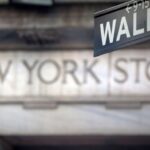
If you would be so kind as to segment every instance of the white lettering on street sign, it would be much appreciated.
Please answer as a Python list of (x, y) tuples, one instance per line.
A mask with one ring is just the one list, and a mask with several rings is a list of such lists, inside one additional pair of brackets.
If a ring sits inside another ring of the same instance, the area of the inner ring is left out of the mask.
[(140, 0), (136, 1), (132, 1), (115, 7), (95, 14), (95, 44), (94, 55), (96, 56), (110, 52), (126, 46), (144, 41), (150, 39), (150, 7), (150, 0)]

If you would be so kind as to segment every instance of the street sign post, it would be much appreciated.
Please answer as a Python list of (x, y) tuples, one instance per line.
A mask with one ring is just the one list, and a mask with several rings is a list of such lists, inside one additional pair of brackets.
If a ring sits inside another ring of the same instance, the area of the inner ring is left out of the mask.
[(127, 46), (145, 41), (149, 39), (150, 39), (150, 0), (134, 0), (136, 1), (131, 1), (117, 6), (97, 13), (95, 15), (95, 42), (94, 55), (95, 57), (103, 54), (108, 53)]

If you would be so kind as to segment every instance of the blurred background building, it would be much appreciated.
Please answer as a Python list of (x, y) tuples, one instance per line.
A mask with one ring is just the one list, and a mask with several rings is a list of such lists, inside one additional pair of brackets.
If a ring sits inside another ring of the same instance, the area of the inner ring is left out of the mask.
[(150, 137), (150, 107), (149, 103), (150, 99), (150, 59), (149, 42), (144, 43), (130, 47), (96, 58), (93, 57), (94, 33), (94, 12), (102, 10), (124, 2), (123, 0), (10, 0), (1, 0), (0, 13), (0, 144), (0, 150), (15, 149), (19, 150), (22, 149), (28, 150), (33, 149), (53, 149), (79, 150), (104, 149), (130, 149), (139, 148), (143, 149), (143, 146), (149, 146)]

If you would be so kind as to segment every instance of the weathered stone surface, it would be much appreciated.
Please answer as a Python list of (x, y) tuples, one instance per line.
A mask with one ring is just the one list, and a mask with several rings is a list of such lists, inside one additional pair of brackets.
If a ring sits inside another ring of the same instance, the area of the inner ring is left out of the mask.
[(111, 110), (107, 109), (101, 105), (75, 105), (61, 106), (55, 110), (26, 110), (18, 105), (8, 106), (0, 105), (0, 134), (3, 135), (61, 135), (139, 135), (150, 135), (150, 122), (149, 118), (150, 110), (150, 105), (145, 106), (140, 110)]
[(0, 4), (8, 4), (9, 2), (9, 0), (0, 0)]
[(43, 1), (39, 0), (12, 0), (12, 2), (22, 4), (29, 4), (36, 5), (45, 6), (49, 6), (53, 4), (53, 0), (41, 0)]
[(75, 50), (69, 51), (65, 50), (62, 54), (62, 51), (57, 50), (45, 51), (6, 51), (0, 52), (0, 101), (3, 102), (12, 101), (10, 102), (21, 101), (56, 101), (65, 102), (63, 101), (77, 102), (81, 101), (88, 102), (95, 102), (130, 101), (137, 101), (139, 102), (144, 101), (149, 101), (150, 75), (150, 62), (149, 58), (150, 52), (149, 50), (137, 50), (125, 50), (107, 55), (102, 56), (100, 59), (96, 59), (92, 58), (92, 50)]

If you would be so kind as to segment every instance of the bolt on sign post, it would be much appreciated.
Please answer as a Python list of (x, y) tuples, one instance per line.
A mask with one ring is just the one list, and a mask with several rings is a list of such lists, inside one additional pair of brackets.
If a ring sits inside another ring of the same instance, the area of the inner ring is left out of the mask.
[(95, 40), (94, 55), (95, 57), (103, 54), (108, 53), (127, 46), (145, 41), (149, 39), (150, 39), (150, 0), (134, 0), (136, 1), (131, 1), (117, 6), (100, 12), (95, 13)]

